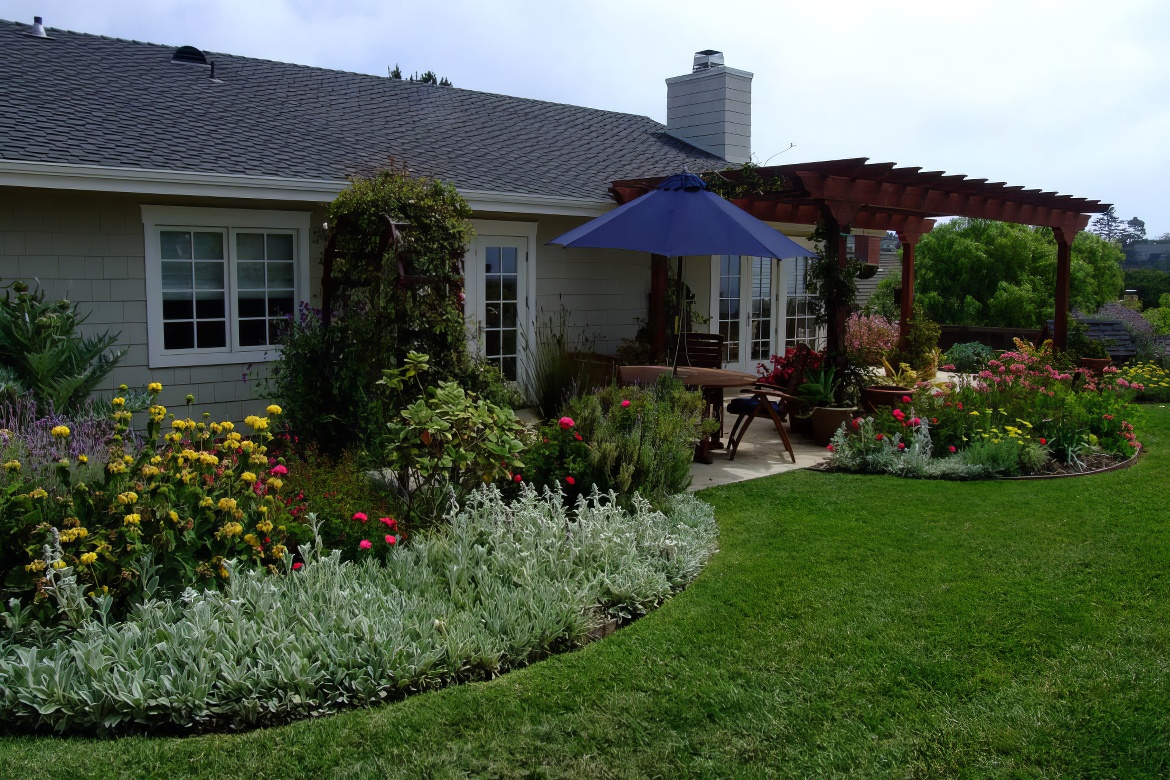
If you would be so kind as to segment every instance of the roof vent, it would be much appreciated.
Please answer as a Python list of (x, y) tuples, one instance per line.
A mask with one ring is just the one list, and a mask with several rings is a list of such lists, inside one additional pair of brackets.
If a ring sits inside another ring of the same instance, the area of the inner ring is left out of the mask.
[(170, 61), (173, 63), (203, 65), (205, 66), (209, 64), (205, 54), (197, 48), (192, 46), (182, 46), (173, 53)]
[(723, 52), (714, 50), (703, 50), (695, 53), (693, 63), (693, 72), (697, 72), (708, 69), (725, 65)]
[(39, 16), (35, 16), (33, 26), (24, 33), (26, 36), (44, 39), (51, 39), (51, 36), (48, 35), (43, 24), (43, 19)]

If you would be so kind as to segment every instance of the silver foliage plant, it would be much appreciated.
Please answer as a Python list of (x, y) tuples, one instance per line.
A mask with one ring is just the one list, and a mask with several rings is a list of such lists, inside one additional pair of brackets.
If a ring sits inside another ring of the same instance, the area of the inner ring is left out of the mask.
[(923, 418), (920, 424), (908, 429), (905, 437), (900, 433), (878, 438), (873, 416), (858, 419), (856, 432), (851, 434), (847, 425), (842, 425), (831, 439), (832, 449), (828, 458), (831, 468), (857, 473), (893, 474), (901, 477), (947, 479), (956, 480), (992, 478), (996, 474), (984, 464), (969, 462), (965, 451), (945, 458), (933, 458), (929, 422)]
[[(493, 488), (485, 488), (454, 514), (449, 527), (395, 551), (386, 564), (342, 562), (337, 553), (312, 555), (302, 569), (276, 577), (241, 568), (224, 592), (186, 590), (178, 600), (147, 600), (123, 622), (108, 621), (100, 607), (70, 630), (52, 635), (22, 629), (18, 603), (5, 615), (9, 631), (0, 630), (0, 722), (15, 730), (95, 731), (240, 729), (289, 721), (372, 704), (462, 681), (485, 679), (580, 643), (602, 622), (631, 619), (646, 613), (692, 581), (715, 549), (716, 528), (711, 507), (689, 495), (675, 496), (664, 514), (638, 498), (629, 512), (596, 494), (569, 513), (557, 495), (538, 496), (531, 489), (509, 506)], [(59, 594), (62, 607), (77, 608), (68, 595)], [(70, 581), (66, 570), (56, 580), (64, 590)]]

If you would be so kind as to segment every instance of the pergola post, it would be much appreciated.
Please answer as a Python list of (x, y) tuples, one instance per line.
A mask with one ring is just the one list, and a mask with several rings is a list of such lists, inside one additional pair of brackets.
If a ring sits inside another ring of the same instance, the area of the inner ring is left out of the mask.
[(1055, 291), (1055, 307), (1053, 345), (1055, 349), (1062, 350), (1067, 347), (1071, 270), (1071, 244), (1076, 232), (1057, 227), (1053, 229), (1057, 244), (1057, 253)]
[(668, 258), (662, 255), (651, 254), (651, 285), (649, 299), (648, 323), (651, 331), (651, 345), (655, 359), (666, 353), (667, 341), (667, 321), (666, 298), (668, 283)]
[(915, 287), (915, 252), (916, 246), (921, 237), (922, 233), (905, 230), (897, 233), (902, 248), (901, 271), (901, 293), (899, 331), (899, 345), (905, 347), (909, 334), (909, 324), (913, 316), (913, 310)]

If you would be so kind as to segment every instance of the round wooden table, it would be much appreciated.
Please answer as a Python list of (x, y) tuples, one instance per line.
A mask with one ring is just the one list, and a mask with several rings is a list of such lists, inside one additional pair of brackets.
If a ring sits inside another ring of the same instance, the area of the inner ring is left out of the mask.
[[(618, 370), (623, 384), (649, 383), (655, 381), (659, 375), (674, 373), (683, 384), (703, 390), (720, 390), (738, 387), (752, 386), (759, 380), (758, 376), (734, 370), (681, 366), (676, 369), (668, 366), (621, 366)], [(713, 461), (709, 451), (713, 448), (722, 448), (721, 436), (722, 428), (722, 401), (720, 395), (719, 412), (721, 427), (720, 432), (715, 435), (714, 441), (708, 436), (704, 436), (696, 450), (696, 460), (710, 465)]]

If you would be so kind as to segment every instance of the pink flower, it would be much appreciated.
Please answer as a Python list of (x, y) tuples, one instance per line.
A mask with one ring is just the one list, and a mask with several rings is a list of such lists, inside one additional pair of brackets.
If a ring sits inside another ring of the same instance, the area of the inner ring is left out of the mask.
[(298, 570), (299, 570), (303, 567), (303, 563), (301, 562), (295, 562), (292, 566), (293, 571)]
[(571, 476), (566, 476), (565, 479), (566, 483), (571, 486), (575, 485), (575, 479)]
[(513, 481), (517, 483), (520, 483), (523, 479), (521, 474), (515, 474), (513, 477)]
[(396, 544), (397, 540), (394, 535), (386, 535), (385, 540), (387, 544), (392, 545)]
[(627, 399), (623, 399), (621, 402), (620, 406), (623, 408), (627, 408), (630, 406), (631, 402)]
[(353, 515), (352, 519), (363, 523), (367, 522), (368, 518), (367, 514), (360, 512), (358, 512)]
[(948, 448), (949, 453), (953, 454), (957, 451), (955, 446), (951, 444)]
[(905, 448), (905, 443), (903, 442), (899, 442), (897, 446), (898, 451), (899, 450), (904, 450)]
[(915, 417), (910, 420), (910, 424), (913, 426), (917, 426), (921, 424), (921, 420), (919, 417)]
[(288, 471), (287, 467), (281, 464), (278, 464), (271, 469), (270, 473), (274, 475), (281, 476), (287, 475)]
[(564, 416), (558, 421), (560, 426), (563, 430), (567, 430), (573, 427), (575, 423), (570, 417)]
[(905, 419), (905, 414), (899, 409), (895, 409), (891, 412), (893, 417), (900, 422)]
[(908, 404), (912, 402), (912, 398), (908, 395), (904, 395), (901, 399), (902, 403), (906, 403)]
[(954, 364), (947, 364), (940, 367), (941, 370), (946, 371), (954, 371), (956, 367)]
[(362, 539), (359, 544), (360, 549), (367, 550), (372, 547), (372, 543), (368, 540)]

